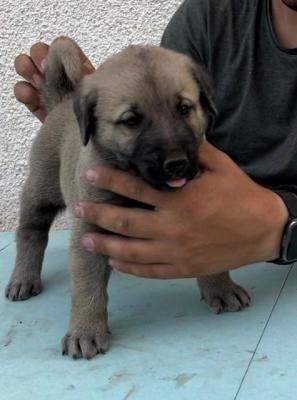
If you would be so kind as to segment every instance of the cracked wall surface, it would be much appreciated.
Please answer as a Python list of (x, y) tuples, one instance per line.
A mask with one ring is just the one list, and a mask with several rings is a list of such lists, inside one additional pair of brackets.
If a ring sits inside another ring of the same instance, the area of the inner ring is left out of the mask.
[[(0, 231), (16, 229), (18, 215), (20, 190), (28, 173), (28, 156), (31, 143), (38, 131), (40, 124), (26, 109), (15, 100), (13, 93), (13, 85), (19, 79), (15, 73), (13, 65), (15, 56), (21, 53), (28, 53), (31, 45), (40, 40), (49, 43), (59, 35), (68, 35), (77, 41), (96, 66), (109, 55), (132, 43), (145, 43), (158, 44), (165, 26), (182, 0), (81, 0), (70, 1), (28, 0), (17, 1), (9, 0), (0, 4), (0, 66), (1, 70), (0, 89)], [(55, 227), (60, 229), (68, 225), (66, 217), (57, 219)]]

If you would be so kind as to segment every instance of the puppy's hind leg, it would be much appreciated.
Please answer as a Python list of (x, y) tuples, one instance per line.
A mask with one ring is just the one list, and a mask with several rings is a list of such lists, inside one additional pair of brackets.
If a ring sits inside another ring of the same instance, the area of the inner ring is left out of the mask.
[(248, 306), (250, 302), (250, 298), (248, 294), (245, 289), (233, 282), (228, 271), (223, 273), (198, 278), (198, 284), (200, 288), (201, 294), (202, 299), (206, 302), (210, 310), (217, 314), (226, 311), (239, 311)]
[(45, 176), (39, 172), (38, 176), (31, 174), (26, 183), (23, 190), (21, 202), (20, 220), (16, 235), (17, 243), (17, 255), (14, 269), (5, 291), (5, 295), (9, 300), (14, 301), (25, 300), (40, 293), (42, 288), (40, 276), (44, 252), (47, 245), (49, 228), (59, 210), (63, 208), (63, 202), (60, 190), (57, 186), (58, 182), (51, 186)]

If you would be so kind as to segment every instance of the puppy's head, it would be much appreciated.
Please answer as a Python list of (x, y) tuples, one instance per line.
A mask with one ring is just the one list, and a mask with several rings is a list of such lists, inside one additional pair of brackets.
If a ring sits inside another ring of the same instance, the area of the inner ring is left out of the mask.
[(79, 123), (83, 144), (87, 145), (90, 141), (102, 153), (106, 155), (106, 162), (124, 170), (133, 170), (145, 180), (157, 188), (181, 187), (198, 173), (198, 147), (204, 135), (212, 126), (216, 112), (208, 79), (204, 72), (186, 56), (161, 48), (149, 46), (131, 46), (107, 60), (97, 71), (84, 79), (78, 96), (74, 103), (74, 110)]

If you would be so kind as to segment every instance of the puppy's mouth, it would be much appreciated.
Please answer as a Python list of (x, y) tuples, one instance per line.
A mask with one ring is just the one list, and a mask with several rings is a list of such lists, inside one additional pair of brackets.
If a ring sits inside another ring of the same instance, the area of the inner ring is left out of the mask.
[(199, 173), (198, 161), (194, 160), (196, 161), (192, 163), (183, 171), (178, 171), (169, 173), (168, 171), (164, 170), (163, 166), (157, 164), (144, 162), (139, 163), (131, 162), (130, 160), (129, 166), (129, 170), (134, 172), (144, 180), (157, 189), (162, 190), (166, 190), (179, 189), (183, 187)]
[(160, 153), (150, 153), (135, 157), (129, 160), (130, 167), (129, 169), (135, 172), (139, 176), (155, 188), (162, 190), (166, 190), (179, 189), (183, 187), (196, 176), (199, 170), (198, 162), (197, 151), (193, 151), (187, 155), (185, 153), (173, 154), (168, 154), (166, 158), (161, 156)]
[(199, 174), (199, 170), (198, 166), (190, 169), (187, 173), (176, 175), (172, 175), (170, 176), (162, 170), (155, 170), (153, 171), (149, 168), (141, 171), (140, 172), (138, 168), (138, 175), (143, 179), (156, 188), (160, 190), (169, 190), (180, 189), (184, 187), (189, 181)]
[(187, 173), (179, 176), (172, 176), (168, 178), (165, 178), (165, 183), (163, 180), (163, 184), (162, 186), (169, 189), (178, 189), (184, 187), (187, 183), (200, 174), (200, 170), (197, 162), (197, 164), (187, 171)]
[(188, 179), (186, 178), (177, 178), (173, 179), (166, 181), (166, 183), (169, 187), (174, 188), (180, 188), (184, 186), (185, 186), (188, 181)]

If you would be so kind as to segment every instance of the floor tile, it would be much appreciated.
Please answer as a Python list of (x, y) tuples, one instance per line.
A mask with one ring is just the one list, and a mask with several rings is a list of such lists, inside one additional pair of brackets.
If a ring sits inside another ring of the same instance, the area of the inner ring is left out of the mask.
[(295, 265), (289, 275), (273, 312), (262, 337), (238, 396), (238, 400), (248, 400), (256, 398), (261, 392), (261, 400), (292, 400), (297, 398), (297, 269)]
[[(27, 394), (27, 398), (35, 398), (39, 400), (123, 399), (166, 399), (233, 400), (243, 379), (289, 270), (268, 264), (260, 264), (240, 269), (233, 274), (236, 281), (244, 285), (253, 298), (251, 307), (241, 312), (218, 315), (211, 314), (200, 300), (194, 280), (159, 281), (155, 280), (146, 280), (114, 273), (110, 285), (109, 321), (113, 336), (112, 346), (107, 354), (88, 361), (74, 361), (60, 355), (60, 340), (67, 328), (70, 304), (67, 267), (68, 241), (68, 231), (51, 232), (45, 259), (43, 276), (44, 290), (41, 295), (22, 303), (11, 303), (0, 296), (0, 384), (4, 400), (15, 400)], [(15, 254), (15, 243), (0, 253), (0, 292), (3, 292), (14, 262)], [(264, 348), (258, 356), (271, 354)], [(266, 361), (259, 362), (258, 366), (265, 365)]]

